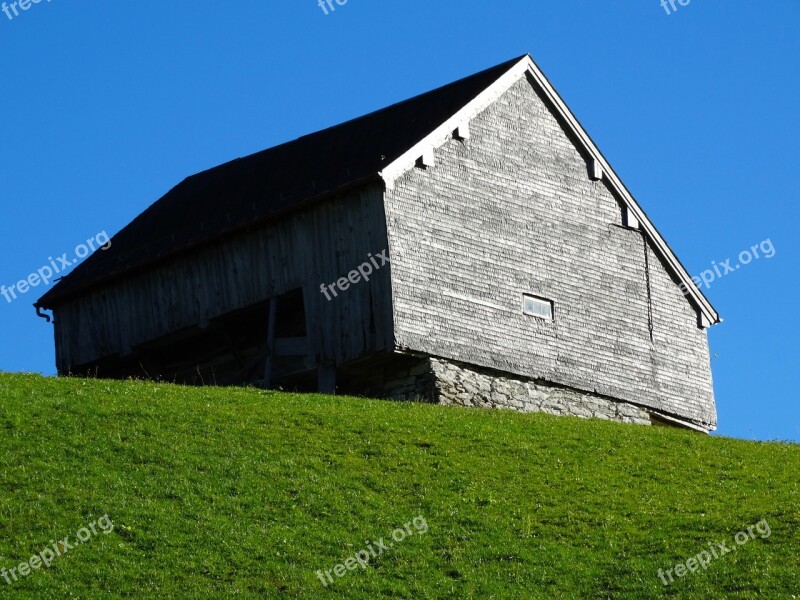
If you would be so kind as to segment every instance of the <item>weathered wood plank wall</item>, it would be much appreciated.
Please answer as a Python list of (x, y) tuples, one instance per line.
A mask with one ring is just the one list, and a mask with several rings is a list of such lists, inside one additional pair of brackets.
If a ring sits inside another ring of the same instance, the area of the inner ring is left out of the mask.
[(308, 324), (308, 336), (318, 362), (336, 364), (393, 346), (389, 264), (377, 271), (368, 283), (360, 282), (330, 301), (319, 292), (321, 283), (332, 283), (367, 260), (368, 253), (378, 254), (387, 248), (386, 225), (381, 185), (372, 185), (306, 209), (252, 231), (246, 232), (121, 280), (60, 307), (55, 312), (57, 363), (60, 373), (68, 372), (71, 366), (87, 364), (107, 356), (128, 354), (138, 345), (295, 289), (303, 288)]

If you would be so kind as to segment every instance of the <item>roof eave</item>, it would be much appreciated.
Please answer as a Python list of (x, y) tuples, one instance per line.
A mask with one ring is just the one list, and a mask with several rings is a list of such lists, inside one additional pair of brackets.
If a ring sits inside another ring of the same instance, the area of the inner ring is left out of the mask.
[(99, 280), (89, 282), (63, 293), (59, 293), (57, 286), (44, 295), (33, 305), (35, 309), (53, 310), (74, 298), (94, 289), (108, 284), (132, 273), (143, 271), (200, 247), (208, 245), (252, 227), (261, 225), (282, 218), (287, 215), (329, 198), (372, 183), (383, 182), (378, 174), (373, 173), (342, 186), (323, 192), (284, 209), (247, 222), (227, 230), (222, 234), (200, 239), (177, 250), (151, 259), (131, 267), (125, 268)]

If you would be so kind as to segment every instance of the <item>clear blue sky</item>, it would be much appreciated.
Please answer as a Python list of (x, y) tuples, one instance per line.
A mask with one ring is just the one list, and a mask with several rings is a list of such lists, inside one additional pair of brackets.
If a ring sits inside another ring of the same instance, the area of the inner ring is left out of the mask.
[[(797, 34), (800, 6), (796, 0), (747, 1), (693, 0), (669, 16), (656, 0), (590, 2), (586, 0), (426, 1), (383, 2), (351, 0), (326, 16), (314, 0), (214, 2), (83, 2), (54, 0), (33, 5), (10, 20), (0, 11), (0, 199), (2, 203), (0, 284), (13, 284), (101, 231), (113, 234), (174, 185), (190, 174), (385, 106), (527, 52), (538, 62), (693, 275), (730, 258), (735, 266), (740, 252), (769, 238), (775, 251), (715, 281), (707, 293), (725, 319), (710, 335), (721, 435), (752, 439), (800, 439), (800, 398), (797, 387), (798, 218), (800, 38)], [(0, 369), (54, 373), (53, 327), (36, 317), (31, 305), (45, 290), (40, 286), (11, 304), (0, 296)]]

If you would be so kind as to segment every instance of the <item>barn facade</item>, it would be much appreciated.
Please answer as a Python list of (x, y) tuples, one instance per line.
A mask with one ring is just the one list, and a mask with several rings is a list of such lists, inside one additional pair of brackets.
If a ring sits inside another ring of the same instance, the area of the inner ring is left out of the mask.
[(53, 311), (58, 372), (113, 377), (144, 377), (201, 384), (245, 384), (557, 413), (644, 423), (668, 423), (706, 431), (715, 428), (716, 417), (706, 329), (720, 319), (665, 241), (530, 57), (525, 56), (386, 109), (190, 177), (158, 201), (112, 239), (111, 247), (90, 257), (39, 301), (36, 309)]

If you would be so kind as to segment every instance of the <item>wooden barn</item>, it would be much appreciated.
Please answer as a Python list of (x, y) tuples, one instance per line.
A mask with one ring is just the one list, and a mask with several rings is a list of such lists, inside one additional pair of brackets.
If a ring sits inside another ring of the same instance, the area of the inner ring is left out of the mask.
[(95, 253), (37, 302), (37, 311), (53, 311), (58, 373), (114, 378), (137, 377), (211, 385), (252, 384), (266, 387), (355, 394), (684, 426), (708, 432), (717, 425), (706, 329), (720, 318), (657, 230), (532, 59), (524, 56), (388, 108), (189, 177), (113, 237), (110, 249)]

